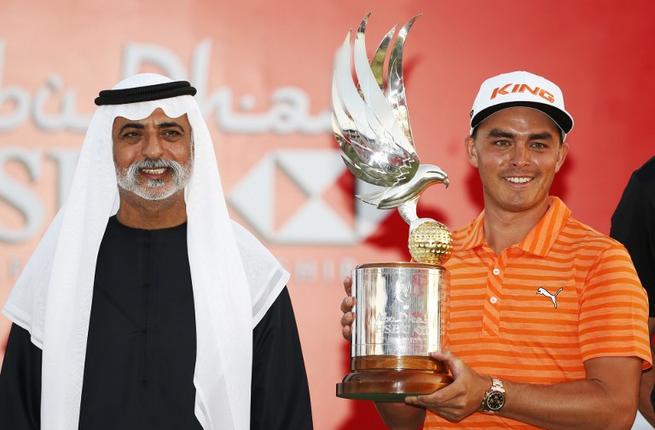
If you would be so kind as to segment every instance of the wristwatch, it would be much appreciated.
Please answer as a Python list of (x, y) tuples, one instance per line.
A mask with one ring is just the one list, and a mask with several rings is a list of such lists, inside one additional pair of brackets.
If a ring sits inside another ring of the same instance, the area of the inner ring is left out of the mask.
[(485, 394), (483, 398), (482, 403), (480, 410), (483, 412), (495, 413), (502, 409), (505, 403), (505, 389), (502, 381), (496, 378), (492, 378), (492, 384), (489, 390)]

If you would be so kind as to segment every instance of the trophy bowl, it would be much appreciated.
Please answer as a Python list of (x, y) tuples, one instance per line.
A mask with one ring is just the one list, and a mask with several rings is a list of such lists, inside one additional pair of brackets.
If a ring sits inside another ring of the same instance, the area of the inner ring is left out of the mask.
[(428, 353), (441, 350), (443, 335), (446, 289), (448, 285), (448, 273), (442, 266), (419, 263), (374, 263), (357, 266), (353, 271), (353, 291), (356, 301), (351, 354), (351, 372), (337, 386), (337, 396), (343, 398), (395, 402), (402, 402), (406, 396), (431, 393), (453, 381), (444, 364), (431, 358)]

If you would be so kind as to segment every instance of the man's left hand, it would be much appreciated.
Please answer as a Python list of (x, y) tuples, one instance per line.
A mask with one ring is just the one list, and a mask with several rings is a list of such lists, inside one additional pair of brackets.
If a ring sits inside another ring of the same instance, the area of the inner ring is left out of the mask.
[(434, 359), (445, 362), (450, 370), (454, 380), (451, 384), (428, 395), (410, 396), (405, 399), (406, 403), (427, 408), (438, 415), (452, 422), (458, 422), (479, 409), (486, 391), (491, 387), (491, 378), (479, 374), (450, 352), (439, 352), (430, 354)]

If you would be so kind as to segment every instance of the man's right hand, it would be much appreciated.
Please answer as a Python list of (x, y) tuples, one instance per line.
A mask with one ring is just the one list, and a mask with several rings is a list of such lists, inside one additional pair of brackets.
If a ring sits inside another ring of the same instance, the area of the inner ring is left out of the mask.
[(352, 280), (350, 277), (346, 277), (343, 282), (344, 288), (347, 295), (342, 301), (340, 308), (343, 314), (340, 321), (342, 328), (342, 334), (345, 339), (350, 341), (352, 336), (352, 325), (354, 321), (355, 315), (353, 311), (352, 311), (355, 304), (355, 298), (351, 296), (352, 288)]

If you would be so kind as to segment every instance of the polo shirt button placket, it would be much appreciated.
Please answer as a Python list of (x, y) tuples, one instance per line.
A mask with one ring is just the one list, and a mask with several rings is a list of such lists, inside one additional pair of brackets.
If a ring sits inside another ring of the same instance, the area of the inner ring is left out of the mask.
[[(501, 271), (498, 267), (494, 267), (492, 270), (492, 274), (496, 277), (498, 277), (500, 276), (502, 272)], [(495, 296), (491, 296), (489, 300), (492, 305), (496, 305), (497, 304), (499, 299)]]
[(495, 337), (499, 335), (500, 315), (500, 305), (502, 293), (503, 273), (504, 262), (502, 255), (498, 257), (493, 256), (488, 267), (487, 290), (487, 296), (485, 306), (487, 310), (483, 316), (483, 331), (488, 336)]

